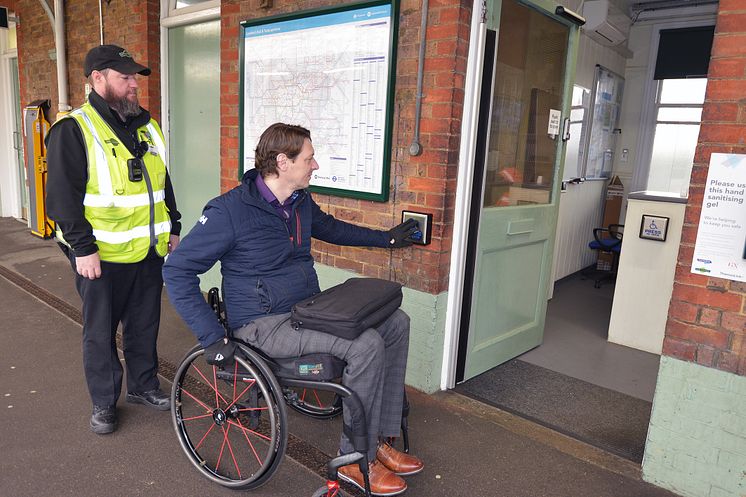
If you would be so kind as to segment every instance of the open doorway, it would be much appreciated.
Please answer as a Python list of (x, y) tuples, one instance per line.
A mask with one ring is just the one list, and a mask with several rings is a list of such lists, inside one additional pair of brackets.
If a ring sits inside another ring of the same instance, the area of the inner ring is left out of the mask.
[[(582, 270), (596, 265), (596, 256), (588, 247), (593, 227), (601, 227), (606, 184), (610, 176), (620, 174), (625, 184), (624, 199), (632, 191), (643, 190), (662, 176), (688, 179), (689, 169), (679, 174), (683, 164), (691, 166), (691, 158), (681, 160), (680, 151), (693, 149), (697, 133), (692, 131), (691, 148), (667, 139), (665, 133), (683, 138), (683, 134), (672, 129), (693, 129), (692, 115), (699, 119), (696, 106), (688, 100), (670, 100), (665, 92), (668, 77), (654, 76), (658, 36), (663, 31), (680, 29), (693, 23), (660, 18), (641, 24), (631, 31), (638, 37), (633, 47), (648, 55), (648, 66), (639, 66), (640, 57), (635, 61), (622, 58), (620, 63), (611, 56), (592, 61), (582, 44), (574, 82), (579, 88), (572, 102), (570, 120), (571, 134), (564, 166), (567, 174), (569, 158), (574, 154), (576, 164), (592, 159), (587, 148), (583, 151), (581, 137), (573, 153), (573, 125), (577, 129), (583, 119), (582, 112), (594, 112), (591, 96), (594, 78), (583, 79), (583, 68), (609, 67), (627, 78), (619, 133), (615, 133), (616, 126), (606, 126), (609, 136), (617, 135), (617, 142), (599, 148), (593, 167), (602, 173), (594, 182), (586, 169), (577, 168), (571, 176), (563, 179), (568, 183), (561, 193), (557, 245), (563, 244), (562, 235), (577, 243), (569, 252), (581, 256), (575, 268), (553, 278), (556, 283), (546, 309), (543, 338), (539, 346), (515, 356), (488, 370), (457, 385), (457, 391), (530, 419), (638, 463), (642, 460), (658, 372), (659, 355), (608, 342), (609, 326), (615, 294), (614, 283), (608, 282), (595, 289), (593, 278)], [(573, 202), (573, 196), (581, 191), (587, 194), (576, 196), (593, 200), (580, 208), (589, 214), (586, 225), (562, 231), (562, 209)], [(676, 154), (662, 153), (657, 147), (661, 141), (676, 143)], [(688, 85), (696, 85), (697, 73), (672, 76)], [(686, 189), (676, 181), (668, 181), (667, 187), (677, 194)], [(473, 299), (463, 304), (468, 308), (479, 304)], [(688, 90), (683, 93), (692, 99), (695, 92)], [(623, 209), (617, 222), (625, 223)], [(609, 113), (603, 110), (600, 115), (606, 120)], [(480, 274), (482, 267), (472, 269)], [(636, 231), (626, 236), (637, 237)]]

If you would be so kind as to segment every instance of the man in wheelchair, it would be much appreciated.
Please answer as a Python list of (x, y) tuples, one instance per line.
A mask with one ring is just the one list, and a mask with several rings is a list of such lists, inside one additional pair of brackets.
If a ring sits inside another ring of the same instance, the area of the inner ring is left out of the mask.
[[(396, 248), (410, 245), (409, 237), (418, 227), (410, 220), (387, 231), (370, 229), (337, 220), (320, 209), (307, 190), (313, 172), (318, 168), (309, 131), (303, 127), (277, 123), (263, 131), (255, 151), (255, 168), (245, 173), (240, 186), (208, 202), (199, 220), (165, 264), (163, 274), (171, 302), (205, 349), (205, 358), (209, 364), (220, 365), (232, 360), (237, 345), (225, 339), (225, 329), (200, 292), (198, 277), (220, 260), (226, 316), (233, 335), (274, 358), (284, 358), (316, 353), (330, 353), (346, 362), (342, 382), (361, 399), (368, 426), (368, 455), (371, 492), (375, 495), (396, 495), (407, 489), (401, 476), (420, 472), (424, 464), (416, 457), (399, 451), (384, 441), (400, 434), (409, 334), (409, 318), (400, 308), (376, 328), (366, 330), (354, 340), (348, 340), (320, 331), (292, 327), (288, 316), (294, 304), (320, 291), (311, 251), (311, 237), (338, 245)], [(363, 489), (363, 475), (356, 464), (340, 467), (339, 477)], [(340, 454), (354, 452), (353, 445), (346, 435), (341, 435)], [(349, 424), (349, 409), (344, 409), (345, 423)]]

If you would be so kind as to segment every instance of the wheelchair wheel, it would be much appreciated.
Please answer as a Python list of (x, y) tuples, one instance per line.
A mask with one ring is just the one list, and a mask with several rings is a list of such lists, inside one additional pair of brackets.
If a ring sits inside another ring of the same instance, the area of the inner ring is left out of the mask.
[(188, 458), (198, 471), (211, 480), (223, 486), (234, 489), (252, 489), (266, 483), (278, 468), (287, 446), (287, 414), (277, 381), (264, 361), (250, 350), (241, 347), (233, 364), (223, 369), (208, 365), (203, 358), (203, 349), (197, 345), (186, 356), (176, 372), (171, 395), (173, 424), (180, 443)]
[(286, 402), (291, 408), (302, 414), (318, 419), (330, 419), (342, 414), (342, 398), (333, 392), (315, 389), (295, 387), (285, 387), (283, 391)]

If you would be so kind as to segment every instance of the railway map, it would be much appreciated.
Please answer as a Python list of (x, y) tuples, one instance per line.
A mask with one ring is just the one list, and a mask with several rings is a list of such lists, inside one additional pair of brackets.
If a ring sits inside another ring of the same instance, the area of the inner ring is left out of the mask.
[(303, 18), (245, 27), (244, 31), (243, 104), (243, 170), (253, 168), (255, 146), (262, 131), (275, 121), (301, 125), (310, 129), (319, 167), (310, 184), (317, 186), (377, 194), (381, 192), (384, 159), (390, 54), (391, 5), (381, 5)]

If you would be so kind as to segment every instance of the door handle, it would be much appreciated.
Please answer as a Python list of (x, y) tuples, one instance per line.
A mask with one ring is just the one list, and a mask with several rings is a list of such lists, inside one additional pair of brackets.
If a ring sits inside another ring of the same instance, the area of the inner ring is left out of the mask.
[(20, 151), (21, 150), (19, 138), (21, 134), (17, 131), (13, 131), (13, 147), (16, 151)]
[(512, 236), (528, 234), (533, 233), (534, 229), (534, 219), (524, 219), (522, 220), (511, 221), (508, 226), (507, 235)]
[(566, 142), (569, 141), (570, 137), (570, 118), (566, 117), (564, 120), (563, 124), (562, 141)]

